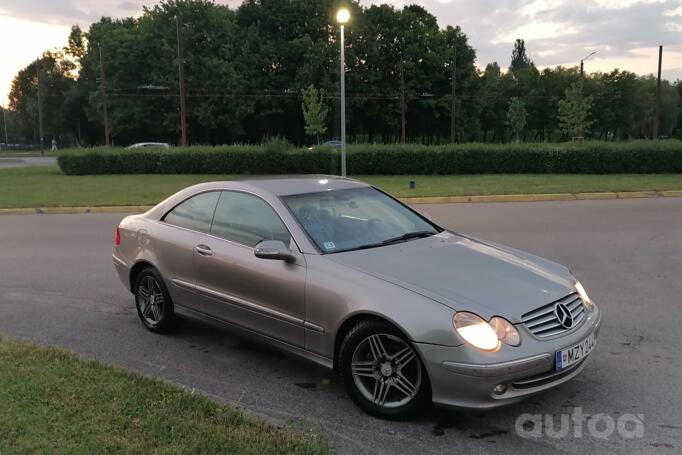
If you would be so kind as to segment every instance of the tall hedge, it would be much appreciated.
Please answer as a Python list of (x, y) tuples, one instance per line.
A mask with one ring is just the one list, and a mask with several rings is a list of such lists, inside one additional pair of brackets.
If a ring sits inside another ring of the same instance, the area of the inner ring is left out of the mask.
[[(452, 174), (537, 173), (574, 173), (597, 174), (630, 173), (682, 173), (682, 141), (633, 141), (622, 143), (589, 142), (577, 144), (511, 144), (507, 145), (467, 144), (448, 146), (396, 145), (356, 145), (348, 148), (347, 165), (349, 174), (439, 175)], [(63, 173), (70, 175), (99, 174), (283, 174), (338, 173), (340, 166), (340, 153), (339, 149), (323, 148), (314, 150), (298, 149), (287, 151), (268, 151), (256, 146), (224, 146), (220, 147), (197, 147), (143, 150), (99, 149), (66, 152), (58, 157), (58, 163)]]

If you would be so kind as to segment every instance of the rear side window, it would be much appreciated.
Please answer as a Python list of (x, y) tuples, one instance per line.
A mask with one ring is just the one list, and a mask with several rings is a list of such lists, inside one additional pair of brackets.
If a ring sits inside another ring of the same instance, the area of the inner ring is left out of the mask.
[(169, 224), (204, 233), (209, 233), (211, 224), (220, 193), (216, 191), (197, 195), (181, 203), (172, 210), (165, 216), (164, 221)]
[(277, 214), (268, 203), (256, 196), (244, 193), (229, 191), (224, 191), (220, 195), (211, 230), (211, 234), (238, 243), (254, 247), (263, 240), (280, 240), (289, 246), (291, 238), (287, 229)]

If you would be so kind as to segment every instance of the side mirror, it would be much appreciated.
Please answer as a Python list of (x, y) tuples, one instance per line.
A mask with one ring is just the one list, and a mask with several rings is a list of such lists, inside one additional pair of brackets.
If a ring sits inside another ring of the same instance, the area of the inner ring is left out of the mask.
[(278, 260), (282, 260), (286, 262), (295, 262), (296, 258), (289, 248), (280, 240), (264, 240), (257, 245), (254, 251), (254, 255), (259, 258), (263, 259)]

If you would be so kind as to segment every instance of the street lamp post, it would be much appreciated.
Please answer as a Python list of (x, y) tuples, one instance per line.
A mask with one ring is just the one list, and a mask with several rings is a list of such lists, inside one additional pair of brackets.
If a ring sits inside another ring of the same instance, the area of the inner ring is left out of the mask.
[(346, 175), (346, 124), (345, 101), (345, 38), (344, 34), (345, 24), (350, 20), (350, 13), (348, 9), (342, 8), (337, 13), (336, 17), (337, 21), (340, 25), (340, 71), (341, 111), (341, 174), (344, 178)]

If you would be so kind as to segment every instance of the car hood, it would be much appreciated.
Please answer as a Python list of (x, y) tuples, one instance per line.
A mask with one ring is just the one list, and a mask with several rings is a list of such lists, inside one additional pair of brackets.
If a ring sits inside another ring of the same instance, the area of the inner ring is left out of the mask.
[(472, 311), (486, 318), (497, 315), (505, 317), (513, 323), (519, 323), (523, 314), (574, 292), (574, 280), (566, 267), (524, 252), (445, 231), (435, 236), (377, 248), (325, 255), (330, 260), (402, 287), (448, 306), (457, 311)]

